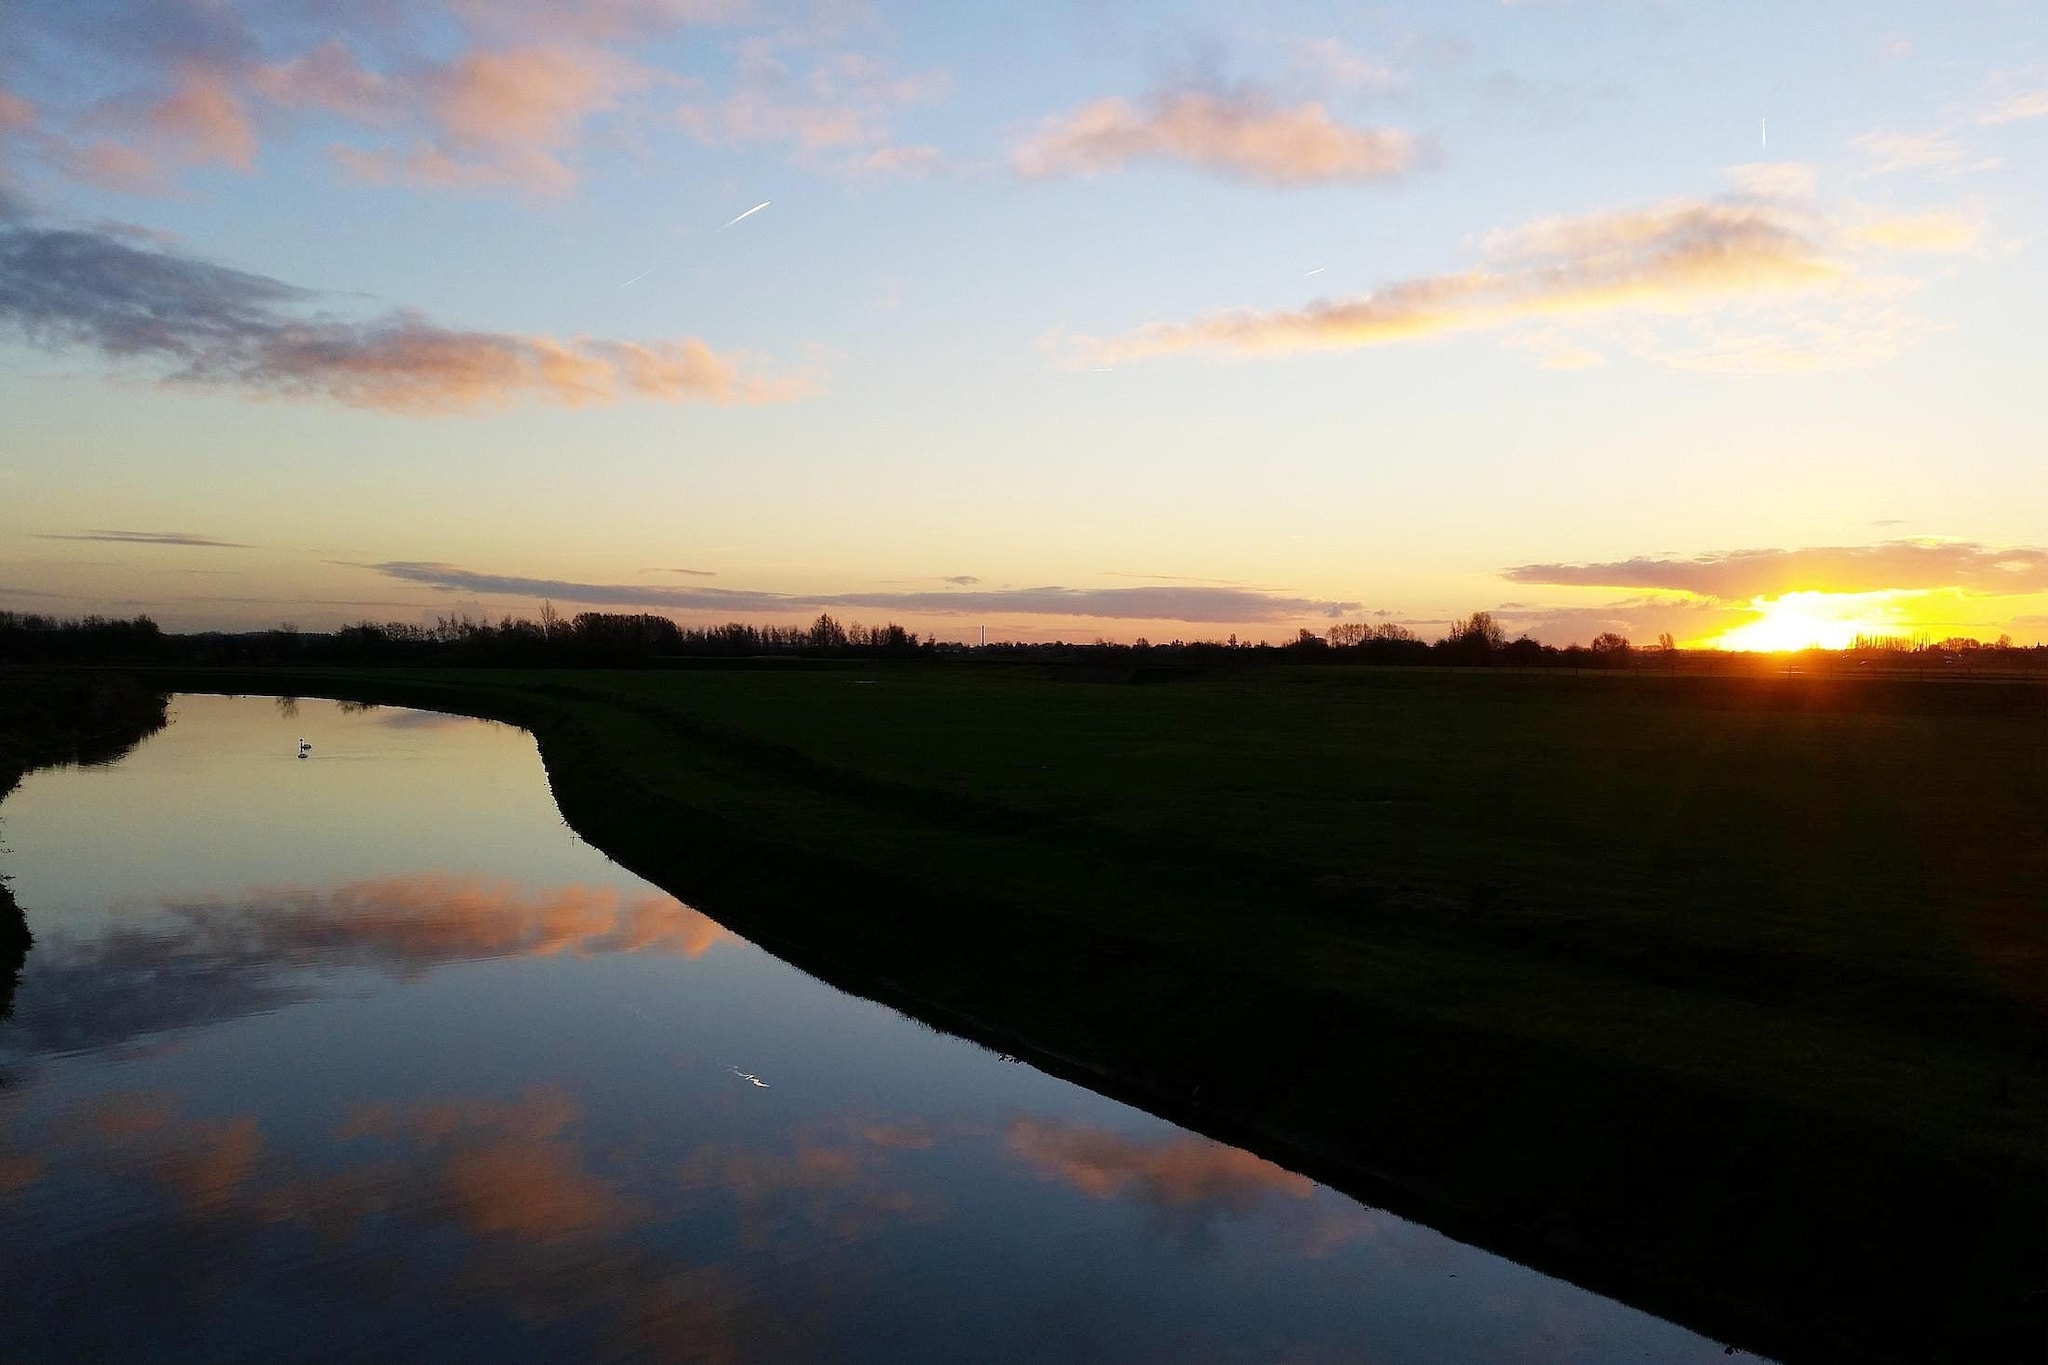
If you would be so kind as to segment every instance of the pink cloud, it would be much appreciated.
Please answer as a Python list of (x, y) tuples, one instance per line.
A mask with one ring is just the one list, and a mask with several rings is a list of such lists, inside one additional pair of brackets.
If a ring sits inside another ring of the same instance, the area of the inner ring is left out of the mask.
[[(326, 38), (302, 50), (265, 51), (241, 3), (209, 0), (203, 21), (100, 45), (81, 27), (57, 26), (106, 95), (48, 131), (35, 130), (34, 110), (17, 101), (0, 110), (0, 133), (29, 129), (36, 154), (65, 174), (129, 192), (164, 192), (188, 168), (211, 164), (251, 170), (260, 152), (258, 132), (291, 126), (296, 116), (316, 112), (357, 126), (330, 155), (345, 174), (371, 182), (457, 190), (512, 190), (550, 199), (566, 195), (580, 179), (577, 153), (611, 116), (633, 114), (652, 88), (679, 82), (628, 54), (682, 26), (728, 23), (751, 14), (752, 0), (442, 0), (432, 5), (392, 4), (368, 16), (337, 9)], [(935, 148), (897, 145), (888, 125), (895, 111), (942, 95), (951, 83), (942, 73), (895, 73), (880, 59), (855, 53), (821, 54), (800, 77), (773, 56), (776, 43), (815, 51), (830, 23), (742, 43), (733, 85), (725, 97), (680, 111), (681, 126), (703, 142), (724, 146), (785, 142), (818, 167), (859, 176), (928, 175), (944, 163)]]
[(138, 194), (162, 193), (180, 170), (216, 162), (245, 173), (253, 171), (259, 143), (254, 123), (230, 76), (214, 68), (194, 66), (179, 71), (174, 89), (163, 95), (125, 95), (103, 100), (62, 129), (43, 129), (26, 101), (19, 101), (11, 122), (6, 109), (0, 109), (0, 131), (24, 131), (37, 154), (65, 175), (118, 192)]
[(124, 193), (143, 194), (160, 192), (163, 186), (162, 169), (155, 160), (132, 147), (103, 138), (82, 145), (60, 144), (53, 150), (57, 164), (68, 175), (99, 187)]
[(411, 314), (353, 327), (324, 323), (282, 328), (239, 353), (190, 367), (176, 378), (288, 395), (321, 395), (349, 406), (412, 415), (506, 407), (523, 398), (566, 407), (607, 405), (627, 396), (664, 402), (755, 403), (786, 401), (809, 391), (804, 380), (757, 377), (743, 373), (738, 362), (694, 338), (654, 343), (625, 343), (448, 329)]
[(620, 95), (649, 83), (654, 73), (613, 54), (597, 50), (543, 47), (467, 54), (436, 73), (426, 85), (436, 121), (443, 133), (457, 145), (480, 148), (559, 147), (570, 141), (583, 120), (595, 112), (615, 106)]
[(171, 149), (180, 164), (196, 164), (217, 160), (245, 172), (253, 168), (258, 142), (247, 111), (224, 77), (209, 70), (186, 71), (177, 91), (151, 106), (144, 120), (148, 134)]
[(365, 122), (393, 121), (375, 111), (379, 105), (413, 121), (421, 131), (407, 149), (342, 146), (333, 151), (337, 162), (360, 179), (454, 189), (514, 188), (543, 197), (559, 197), (572, 189), (578, 176), (562, 155), (579, 143), (591, 118), (619, 107), (621, 99), (659, 80), (659, 74), (604, 49), (575, 46), (537, 46), (498, 50), (477, 50), (393, 82), (363, 71), (345, 54), (317, 50), (310, 98)]
[(11, 132), (36, 127), (38, 120), (37, 111), (30, 101), (6, 91), (0, 89), (0, 132)]
[(1186, 91), (1156, 95), (1140, 107), (1120, 97), (1104, 98), (1048, 120), (1012, 153), (1013, 166), (1030, 178), (1105, 172), (1146, 160), (1175, 162), (1227, 177), (1283, 188), (1391, 178), (1410, 169), (1418, 156), (1415, 138), (1399, 128), (1350, 126), (1335, 120), (1321, 103), (1311, 102), (1284, 109), (1256, 92), (1224, 94)]
[(110, 93), (43, 137), (40, 154), (64, 172), (131, 191), (162, 190), (184, 169), (209, 163), (251, 170), (260, 151), (255, 109), (282, 127), (295, 112), (318, 111), (369, 129), (400, 131), (394, 142), (352, 139), (353, 156), (338, 158), (358, 176), (437, 187), (510, 188), (547, 196), (562, 195), (578, 177), (569, 153), (583, 143), (593, 122), (664, 78), (624, 54), (624, 44), (649, 40), (681, 24), (734, 18), (744, 7), (729, 0), (593, 0), (579, 5), (537, 1), (455, 2), (455, 51), (428, 47), (425, 24), (335, 21), (331, 36), (306, 50), (263, 56), (239, 5), (211, 4), (204, 42), (183, 31), (160, 39), (146, 34), (110, 53), (72, 33)]
[[(1711, 199), (1683, 199), (1640, 208), (1547, 218), (1488, 236), (1483, 262), (1462, 271), (1400, 280), (1364, 295), (1316, 300), (1296, 309), (1219, 311), (1187, 322), (1155, 323), (1116, 339), (1080, 341), (1079, 351), (1101, 364), (1193, 350), (1246, 354), (1352, 349), (1541, 320), (1560, 325), (1623, 312), (1641, 319), (1704, 316), (1732, 305), (1785, 308), (1794, 300), (1832, 302), (1835, 313), (1769, 317), (1754, 331), (1716, 333), (1688, 350), (1653, 341), (1646, 350), (1653, 359), (1691, 368), (1795, 370), (1881, 359), (1895, 352), (1899, 327), (1886, 302), (1911, 282), (1877, 272), (1874, 259), (1906, 251), (1958, 251), (1974, 240), (1974, 226), (1955, 215), (1889, 215), (1825, 210), (1812, 194), (1810, 174), (1798, 166), (1734, 167), (1735, 192)], [(1555, 330), (1535, 344), (1546, 359), (1584, 363), (1594, 356)]]

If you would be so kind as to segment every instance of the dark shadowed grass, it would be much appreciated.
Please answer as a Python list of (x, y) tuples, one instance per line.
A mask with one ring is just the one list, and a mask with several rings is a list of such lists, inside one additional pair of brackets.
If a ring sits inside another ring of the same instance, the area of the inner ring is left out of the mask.
[(2048, 1094), (2041, 1014), (2048, 854), (2048, 691), (2023, 685), (1277, 669), (1134, 686), (1065, 681), (1024, 669), (864, 665), (848, 669), (164, 675), (163, 685), (383, 699), (493, 716), (535, 729), (566, 816), (621, 862), (822, 976), (1294, 1164), (1370, 1199), (1716, 1333), (1797, 1359), (2036, 1359), (2048, 1262)]

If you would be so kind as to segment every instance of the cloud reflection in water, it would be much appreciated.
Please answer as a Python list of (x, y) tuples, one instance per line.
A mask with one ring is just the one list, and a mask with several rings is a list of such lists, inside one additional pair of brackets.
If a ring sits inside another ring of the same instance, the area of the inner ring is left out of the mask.
[(152, 1033), (224, 1021), (279, 1007), (317, 994), (322, 974), (364, 969), (408, 981), (444, 964), (493, 958), (656, 952), (696, 960), (729, 935), (719, 924), (670, 896), (591, 884), (532, 889), (507, 881), (430, 872), (353, 881), (325, 891), (302, 888), (255, 889), (233, 897), (166, 900), (162, 915), (85, 940), (46, 935), (30, 956), (8, 1042), (32, 1053), (111, 1047)]

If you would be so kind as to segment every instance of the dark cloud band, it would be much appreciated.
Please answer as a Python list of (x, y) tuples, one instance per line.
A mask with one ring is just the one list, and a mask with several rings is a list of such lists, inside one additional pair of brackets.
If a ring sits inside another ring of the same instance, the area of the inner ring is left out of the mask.
[(1617, 562), (1528, 564), (1503, 570), (1503, 577), (1518, 583), (1678, 591), (1736, 601), (1797, 591), (1859, 592), (1953, 588), (1989, 595), (2022, 595), (2048, 592), (2048, 549), (1992, 547), (1973, 542), (1894, 541), (1864, 546), (1745, 550), (1702, 555), (1687, 559), (1639, 557)]
[(202, 548), (253, 548), (246, 543), (226, 541), (184, 532), (157, 531), (92, 530), (70, 534), (43, 534), (34, 538), (49, 540), (102, 542), (128, 544), (144, 544)]
[(362, 322), (306, 311), (314, 292), (171, 250), (138, 246), (125, 234), (98, 228), (43, 228), (18, 219), (0, 222), (0, 325), (51, 351), (86, 350), (114, 361), (153, 362), (168, 380), (265, 396), (318, 397), (378, 411), (414, 413), (501, 407), (524, 397), (571, 407), (604, 404), (623, 396), (673, 402), (752, 403), (786, 401), (807, 391), (804, 381), (754, 376), (695, 337), (643, 343), (545, 337), (448, 328), (405, 309)]
[(1226, 624), (1291, 620), (1307, 617), (1337, 618), (1359, 609), (1360, 603), (1281, 596), (1231, 588), (1171, 587), (1080, 589), (1056, 586), (973, 591), (851, 593), (808, 595), (734, 589), (585, 583), (471, 572), (452, 565), (427, 562), (387, 562), (371, 566), (390, 577), (443, 590), (563, 601), (577, 604), (723, 612), (736, 615), (857, 609), (927, 615), (1030, 615)]

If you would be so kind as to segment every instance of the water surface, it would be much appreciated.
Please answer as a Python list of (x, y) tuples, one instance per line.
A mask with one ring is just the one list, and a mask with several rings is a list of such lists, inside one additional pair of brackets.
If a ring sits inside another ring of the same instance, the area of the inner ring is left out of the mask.
[(194, 696), (178, 698), (171, 727), (110, 768), (35, 773), (4, 806), (4, 866), (37, 936), (0, 1049), (0, 1359), (1002, 1362), (1566, 1362), (1723, 1360), (1722, 1348), (1694, 1334), (1371, 1209), (1298, 1175), (821, 985), (613, 864), (565, 828), (530, 737), (507, 727), (413, 711)]

